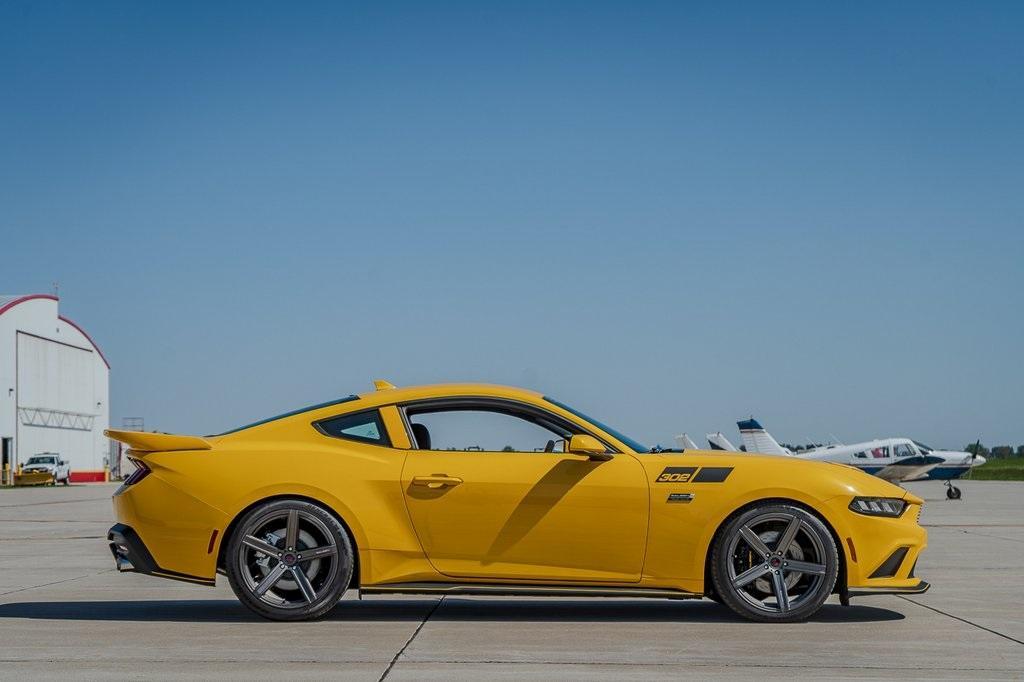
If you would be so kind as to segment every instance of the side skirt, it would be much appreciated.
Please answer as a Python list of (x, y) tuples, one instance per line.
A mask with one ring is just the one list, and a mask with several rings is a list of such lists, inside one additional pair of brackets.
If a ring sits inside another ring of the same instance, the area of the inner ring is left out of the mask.
[(422, 582), (418, 583), (397, 583), (368, 586), (361, 586), (360, 591), (364, 594), (433, 594), (479, 596), (593, 597), (655, 598), (664, 599), (702, 599), (704, 595), (673, 589), (630, 587), (614, 587), (520, 584), (456, 583)]

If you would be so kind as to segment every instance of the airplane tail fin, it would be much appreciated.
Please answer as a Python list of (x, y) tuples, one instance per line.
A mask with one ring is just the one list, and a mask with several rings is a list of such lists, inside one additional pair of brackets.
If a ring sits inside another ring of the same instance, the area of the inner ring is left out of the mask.
[(720, 432), (705, 434), (711, 450), (716, 450), (733, 452), (737, 452), (739, 450)]
[(737, 422), (743, 443), (747, 452), (775, 455), (792, 455), (791, 451), (781, 446), (754, 418)]
[(686, 433), (683, 433), (675, 437), (675, 439), (680, 449), (685, 450), (698, 450), (700, 449)]

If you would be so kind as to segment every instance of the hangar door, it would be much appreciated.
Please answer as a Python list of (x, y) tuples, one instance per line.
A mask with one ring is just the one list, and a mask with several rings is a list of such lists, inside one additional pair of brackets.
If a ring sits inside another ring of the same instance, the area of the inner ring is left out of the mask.
[(19, 332), (17, 340), (17, 363), (18, 461), (23, 462), (33, 455), (42, 452), (57, 452), (69, 461), (72, 469), (91, 469), (95, 467), (95, 441), (92, 431), (96, 412), (94, 400), (95, 365), (94, 354), (91, 350)]

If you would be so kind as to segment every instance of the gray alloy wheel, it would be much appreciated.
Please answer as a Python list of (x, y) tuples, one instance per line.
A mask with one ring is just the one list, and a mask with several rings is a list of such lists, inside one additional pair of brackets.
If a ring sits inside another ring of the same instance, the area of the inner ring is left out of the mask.
[(225, 555), (225, 569), (233, 590), (242, 603), (259, 615), (272, 620), (308, 620), (323, 616), (337, 604), (349, 585), (354, 565), (352, 544), (345, 529), (337, 519), (322, 507), (306, 501), (285, 499), (269, 502), (251, 510), (240, 520), (232, 534)]
[(719, 535), (713, 550), (711, 570), (714, 590), (724, 603), (741, 616), (753, 620), (767, 622), (792, 622), (806, 619), (817, 611), (832, 592), (838, 575), (838, 552), (832, 536), (821, 520), (800, 507), (778, 503), (765, 503), (754, 507), (731, 520)]

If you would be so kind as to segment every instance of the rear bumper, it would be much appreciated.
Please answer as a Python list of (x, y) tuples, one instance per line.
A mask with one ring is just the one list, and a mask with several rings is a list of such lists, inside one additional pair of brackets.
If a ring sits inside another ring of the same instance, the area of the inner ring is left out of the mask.
[(109, 546), (114, 558), (116, 568), (120, 572), (133, 572), (203, 585), (212, 586), (216, 583), (214, 579), (200, 577), (161, 568), (156, 562), (143, 541), (136, 531), (129, 526), (119, 523), (111, 527), (108, 532)]

